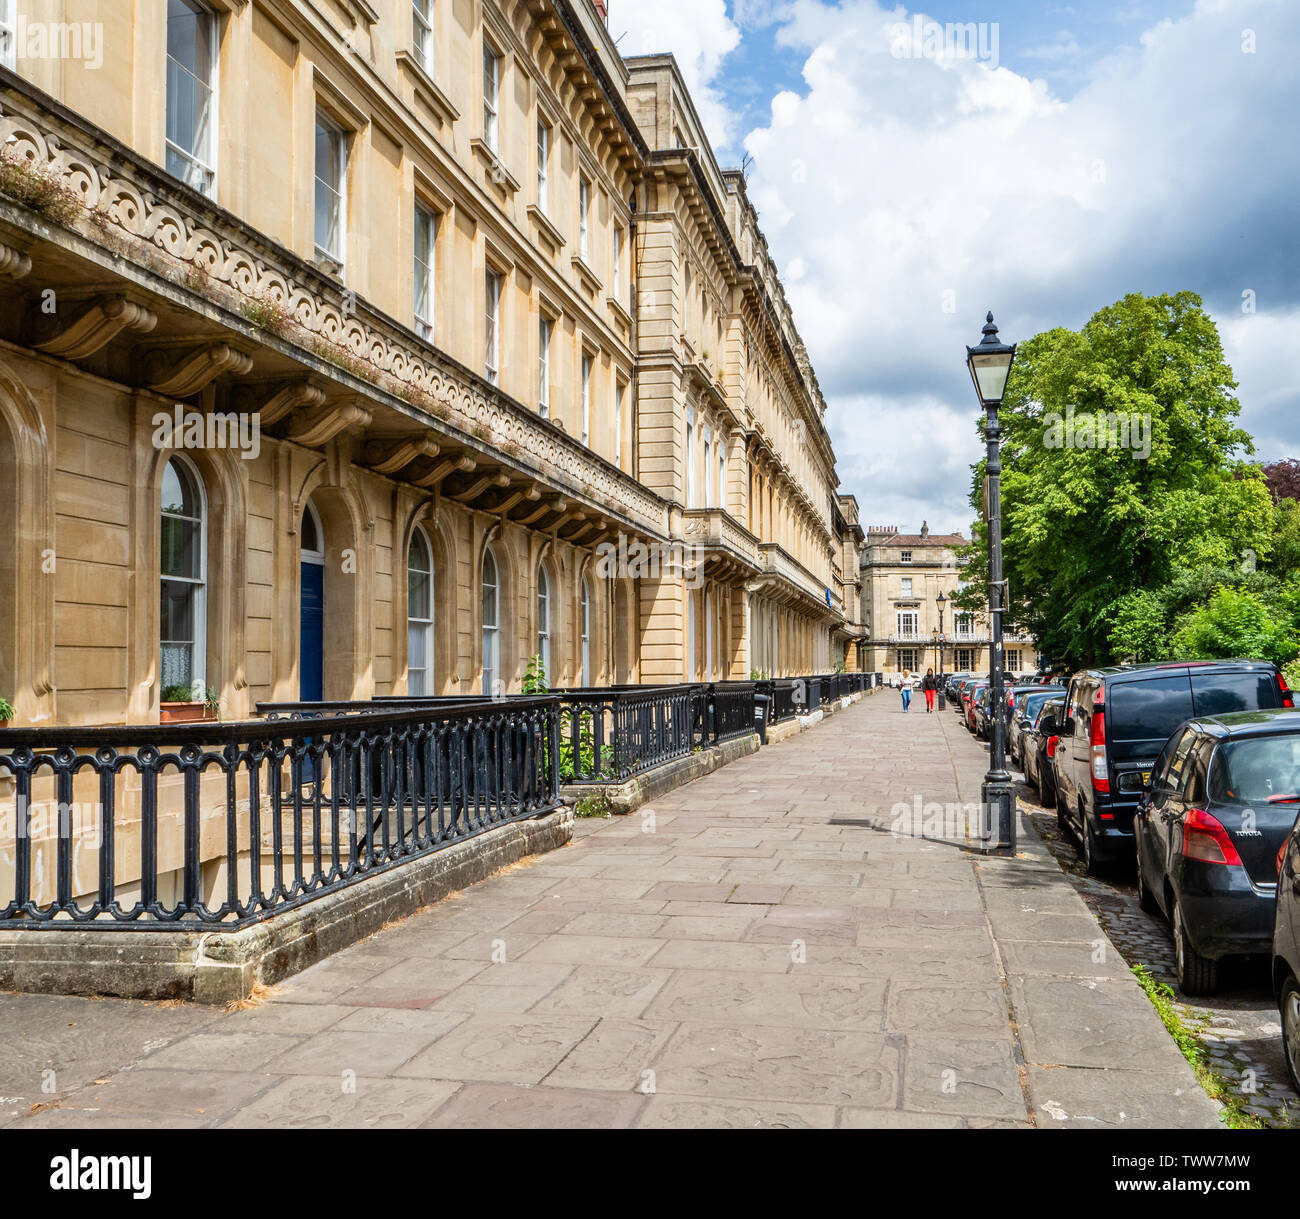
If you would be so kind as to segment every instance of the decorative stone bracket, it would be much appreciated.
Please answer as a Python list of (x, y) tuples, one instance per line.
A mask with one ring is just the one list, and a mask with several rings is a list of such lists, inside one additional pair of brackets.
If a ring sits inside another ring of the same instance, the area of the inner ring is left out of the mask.
[(98, 351), (124, 330), (146, 333), (152, 330), (157, 322), (157, 316), (151, 310), (120, 295), (114, 295), (97, 299), (73, 321), (52, 338), (36, 345), (38, 349), (53, 355), (73, 360), (85, 358)]

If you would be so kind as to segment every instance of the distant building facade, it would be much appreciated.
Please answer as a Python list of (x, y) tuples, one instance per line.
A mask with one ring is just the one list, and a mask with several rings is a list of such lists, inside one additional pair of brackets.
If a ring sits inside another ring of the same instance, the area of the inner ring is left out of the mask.
[[(902, 533), (896, 526), (869, 526), (865, 531), (861, 555), (862, 596), (866, 608), (863, 669), (885, 673), (887, 680), (908, 671), (940, 670), (941, 656), (943, 671), (985, 672), (989, 666), (990, 637), (987, 615), (958, 610), (951, 599), (965, 587), (958, 551), (970, 543), (962, 534), (932, 534), (924, 521), (919, 533)], [(1009, 673), (1034, 672), (1038, 665), (1037, 645), (1031, 636), (1012, 632), (1004, 638), (1004, 669)], [(946, 600), (941, 625), (938, 599), (941, 593)]]

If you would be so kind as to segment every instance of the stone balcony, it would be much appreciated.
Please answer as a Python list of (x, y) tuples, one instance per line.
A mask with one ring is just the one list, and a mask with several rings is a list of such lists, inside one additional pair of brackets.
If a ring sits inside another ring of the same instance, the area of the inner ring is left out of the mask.
[(722, 579), (751, 577), (764, 569), (758, 539), (741, 525), (723, 508), (686, 509), (681, 515), (681, 528), (683, 541), (703, 552), (708, 574)]
[(759, 544), (763, 574), (752, 591), (762, 591), (780, 601), (790, 604), (798, 604), (804, 612), (817, 613), (827, 622), (837, 624), (843, 621), (842, 607), (834, 602), (833, 593), (830, 604), (827, 599), (827, 586), (774, 541)]

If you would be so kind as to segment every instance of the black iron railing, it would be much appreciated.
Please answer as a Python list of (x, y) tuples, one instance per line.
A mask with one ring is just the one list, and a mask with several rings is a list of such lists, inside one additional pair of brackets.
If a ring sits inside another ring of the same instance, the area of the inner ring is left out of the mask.
[[(559, 772), (561, 783), (616, 783), (688, 755), (696, 750), (756, 732), (754, 695), (759, 684), (753, 681), (564, 689), (550, 692), (559, 700)], [(382, 696), (369, 703), (335, 704), (351, 711), (377, 705), (411, 706), (433, 701), (402, 696)], [(306, 704), (261, 704), (258, 710), (266, 714), (296, 714)], [(516, 696), (505, 696), (501, 701), (509, 704)]]
[(364, 716), (350, 704), (301, 705), (258, 721), (94, 728), (19, 729), (0, 733), (0, 780), (12, 776), (12, 797), (0, 794), (0, 804), (12, 818), (12, 863), (0, 871), (0, 925), (55, 928), (91, 925), (141, 928), (250, 923), (505, 823), (549, 812), (559, 804), (560, 701), (550, 696), (496, 703), (451, 700), (415, 708), (370, 706)]
[(42, 928), (100, 926), (135, 928), (248, 924), (493, 827), (557, 808), (561, 784), (617, 783), (757, 729), (757, 716), (775, 724), (872, 686), (872, 674), (835, 674), (771, 680), (560, 690), (541, 696), (490, 698), (386, 696), (362, 701), (259, 703), (257, 721), (13, 730), (0, 733), (0, 925)]

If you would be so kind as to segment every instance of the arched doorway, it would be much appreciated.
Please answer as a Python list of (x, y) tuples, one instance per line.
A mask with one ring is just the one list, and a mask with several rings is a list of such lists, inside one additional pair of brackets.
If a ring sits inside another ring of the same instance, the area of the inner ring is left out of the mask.
[(300, 536), (300, 631), (299, 642), (300, 700), (305, 701), (323, 700), (324, 575), (325, 555), (325, 539), (320, 517), (310, 500), (304, 511)]

